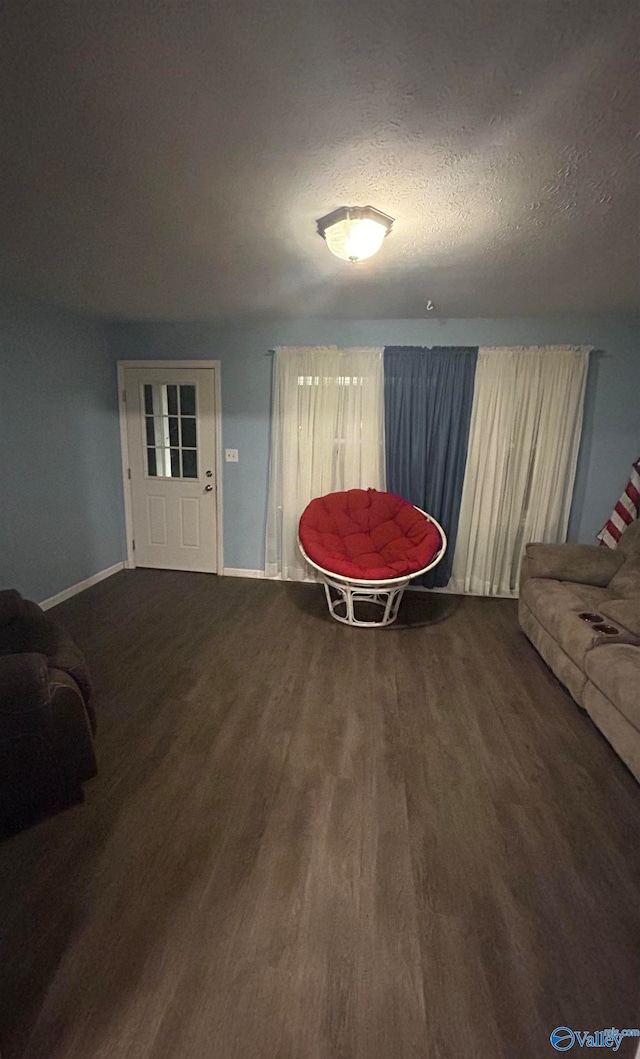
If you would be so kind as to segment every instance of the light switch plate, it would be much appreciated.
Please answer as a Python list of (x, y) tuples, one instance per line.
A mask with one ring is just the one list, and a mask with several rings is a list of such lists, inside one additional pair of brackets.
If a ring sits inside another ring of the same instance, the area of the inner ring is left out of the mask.
[(225, 451), (225, 462), (238, 462), (238, 449), (228, 448)]

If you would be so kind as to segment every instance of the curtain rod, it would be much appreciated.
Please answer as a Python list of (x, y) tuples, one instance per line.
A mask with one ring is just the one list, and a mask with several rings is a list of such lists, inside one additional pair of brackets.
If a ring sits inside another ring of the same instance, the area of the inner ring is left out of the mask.
[[(591, 346), (586, 346), (580, 347), (579, 344), (577, 348), (585, 348), (589, 353), (597, 355), (602, 359), (611, 359), (613, 355), (597, 347)], [(262, 355), (267, 356), (271, 356), (275, 355), (276, 349), (270, 348)], [(542, 345), (567, 345), (566, 343), (546, 343)], [(541, 348), (539, 347), (526, 347), (528, 346), (521, 347), (515, 346), (512, 348)], [(493, 347), (496, 348), (506, 348), (504, 347)], [(569, 345), (575, 345), (571, 343), (568, 343)], [(406, 347), (410, 349), (415, 347)], [(444, 349), (448, 347), (440, 347)], [(401, 346), (396, 348), (402, 348)], [(423, 348), (429, 348), (428, 346)]]

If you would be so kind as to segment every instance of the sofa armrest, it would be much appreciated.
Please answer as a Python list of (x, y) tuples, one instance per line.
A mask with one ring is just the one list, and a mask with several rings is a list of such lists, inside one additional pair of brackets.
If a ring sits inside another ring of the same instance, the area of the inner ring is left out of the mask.
[(604, 547), (585, 544), (557, 544), (531, 543), (526, 545), (526, 555), (522, 565), (521, 584), (530, 577), (574, 581), (579, 583), (602, 587), (606, 587), (614, 575), (624, 562), (624, 557), (616, 552)]
[(57, 651), (49, 659), (49, 667), (58, 669), (68, 673), (79, 686), (85, 701), (88, 705), (93, 697), (93, 688), (83, 656), (79, 649), (63, 628), (61, 626), (61, 636)]
[[(20, 672), (1, 664), (14, 659), (0, 658), (0, 683), (4, 675), (14, 675), (22, 680), (21, 688), (16, 691), (16, 704), (23, 708), (4, 713), (0, 708), (0, 839), (31, 823), (43, 815), (58, 811), (81, 798), (81, 784), (96, 774), (96, 761), (87, 713), (81, 692), (74, 680), (61, 670), (47, 669), (45, 656), (29, 656), (32, 665), (24, 664), (25, 655), (18, 659)], [(42, 695), (37, 702), (26, 694), (40, 688), (34, 678), (41, 659), (44, 663)]]
[[(25, 713), (45, 706), (48, 696), (48, 665), (46, 656), (39, 653), (22, 653), (22, 654), (0, 656), (0, 726), (4, 715)], [(0, 738), (3, 734), (0, 727)]]
[(35, 652), (45, 654), (50, 667), (62, 670), (70, 674), (79, 686), (86, 702), (92, 698), (92, 686), (82, 654), (70, 635), (62, 625), (32, 601), (22, 600), (19, 617), (14, 620), (11, 635), (13, 643), (12, 647), (15, 652)]
[(94, 776), (97, 770), (92, 738), (93, 727), (90, 723), (89, 712), (80, 689), (74, 680), (65, 671), (50, 669), (48, 675), (48, 696), (46, 729), (49, 742), (54, 749), (60, 770), (67, 775), (74, 776), (76, 782), (84, 781)]

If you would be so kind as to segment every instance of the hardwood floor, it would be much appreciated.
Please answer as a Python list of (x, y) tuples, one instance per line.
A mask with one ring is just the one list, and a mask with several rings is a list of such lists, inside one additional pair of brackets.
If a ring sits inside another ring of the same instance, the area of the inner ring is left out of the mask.
[[(3, 1059), (540, 1059), (555, 1054), (548, 1036), (557, 1025), (589, 1030), (634, 1027), (640, 1022), (640, 788), (586, 716), (580, 712), (519, 631), (513, 601), (415, 595), (405, 598), (402, 626), (386, 630), (348, 629), (329, 619), (319, 587), (142, 570), (120, 573), (55, 609), (85, 651), (97, 687), (99, 776), (86, 786), (86, 802), (0, 845), (0, 1037)], [(615, 1054), (633, 1055), (631, 1041)]]

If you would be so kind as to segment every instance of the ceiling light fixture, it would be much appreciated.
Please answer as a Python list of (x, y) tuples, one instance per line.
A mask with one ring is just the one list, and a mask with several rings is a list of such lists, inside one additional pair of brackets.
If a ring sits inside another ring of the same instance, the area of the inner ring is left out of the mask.
[(325, 240), (330, 251), (338, 258), (356, 263), (372, 256), (379, 250), (394, 222), (393, 218), (370, 206), (363, 207), (340, 207), (317, 221), (317, 231)]

